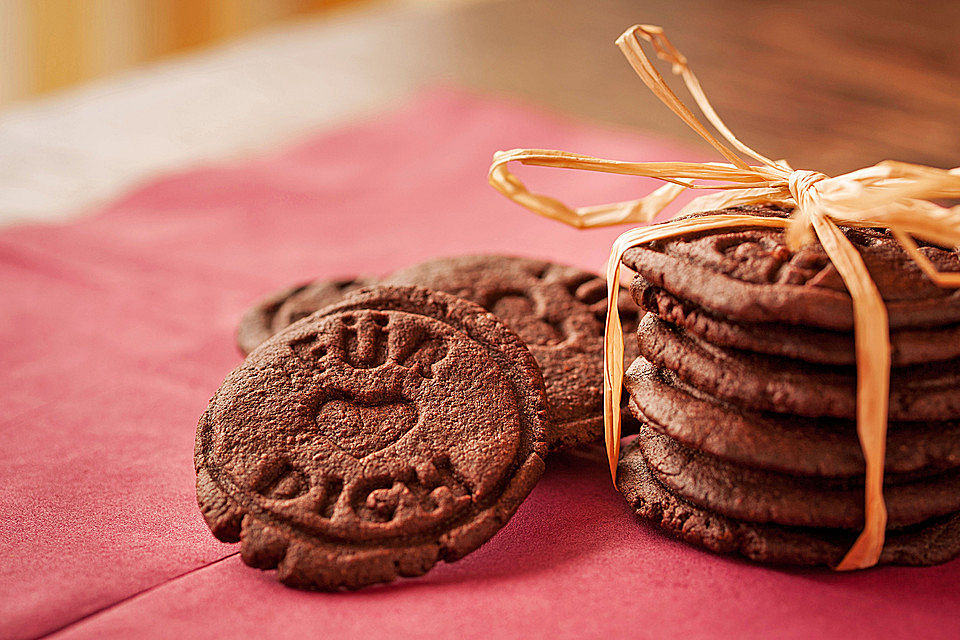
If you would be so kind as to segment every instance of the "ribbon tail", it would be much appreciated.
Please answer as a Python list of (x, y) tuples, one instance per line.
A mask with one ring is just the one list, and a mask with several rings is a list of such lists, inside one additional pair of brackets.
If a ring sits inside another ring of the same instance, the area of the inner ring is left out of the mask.
[(626, 249), (616, 242), (611, 253), (607, 266), (607, 312), (604, 337), (604, 431), (606, 451), (611, 479), (615, 487), (617, 483), (617, 470), (619, 459), (621, 428), (621, 418), (620, 407), (622, 395), (624, 368), (623, 361), (624, 341), (618, 306), (621, 260), (623, 253)]
[(835, 224), (816, 212), (811, 218), (815, 231), (830, 259), (840, 274), (852, 298), (854, 311), (856, 356), (857, 360), (857, 430), (866, 465), (865, 494), (865, 526), (855, 542), (835, 569), (841, 571), (860, 569), (876, 565), (882, 553), (886, 533), (887, 511), (883, 495), (883, 483), (889, 395), (890, 355), (889, 329), (887, 312), (881, 296), (858, 252)]

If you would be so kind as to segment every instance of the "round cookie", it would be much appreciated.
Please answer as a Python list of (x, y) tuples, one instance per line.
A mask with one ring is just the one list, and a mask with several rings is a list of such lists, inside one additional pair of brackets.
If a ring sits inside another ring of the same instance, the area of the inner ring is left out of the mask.
[[(838, 419), (812, 419), (744, 411), (723, 403), (683, 383), (673, 374), (639, 358), (626, 373), (624, 384), (629, 394), (629, 407), (638, 420), (685, 446), (735, 464), (800, 476), (843, 477), (863, 476), (865, 467), (854, 421)], [(941, 423), (889, 423), (886, 445), (885, 471), (892, 474), (928, 473), (960, 467), (960, 421)]]
[[(681, 380), (717, 398), (744, 408), (813, 417), (832, 417), (854, 419), (856, 415), (856, 368), (819, 366), (799, 361), (722, 348), (698, 339), (648, 313), (642, 320), (637, 335), (641, 355), (654, 364), (674, 372)], [(946, 421), (960, 418), (960, 359), (945, 362), (896, 368), (891, 371), (890, 384), (889, 419), (899, 421)]]
[[(796, 252), (787, 249), (782, 229), (757, 228), (702, 233), (660, 241), (626, 251), (622, 262), (649, 282), (718, 316), (741, 322), (762, 322), (812, 326), (843, 331), (853, 331), (852, 302), (838, 273), (819, 243), (813, 243)], [(960, 323), (960, 289), (937, 287), (907, 255), (888, 231), (844, 228), (844, 233), (860, 253), (886, 303), (891, 328), (936, 326)], [(921, 250), (940, 271), (960, 271), (960, 251), (922, 245)], [(747, 213), (787, 218), (790, 210), (768, 206), (764, 207), (736, 207), (713, 213)]]
[[(819, 565), (836, 566), (856, 539), (856, 532), (790, 527), (742, 522), (710, 511), (677, 497), (656, 480), (648, 469), (638, 444), (634, 442), (624, 447), (618, 467), (617, 486), (635, 512), (676, 537), (718, 553), (738, 554), (756, 562), (792, 565)], [(946, 562), (960, 555), (960, 514), (953, 514), (901, 531), (888, 531), (879, 564), (927, 566)]]
[[(451, 293), (479, 304), (502, 319), (504, 323), (522, 338), (542, 369), (547, 391), (548, 406), (553, 428), (549, 440), (552, 449), (566, 448), (597, 440), (603, 432), (602, 399), (603, 361), (603, 337), (607, 290), (604, 278), (577, 268), (529, 258), (484, 255), (447, 258), (430, 261), (399, 271), (387, 277), (384, 282), (389, 284), (416, 285)], [(624, 290), (618, 301), (625, 334), (625, 359), (629, 364), (636, 356), (636, 344), (629, 337), (635, 329), (639, 310)]]
[(329, 590), (351, 588), (426, 573), (438, 560), (455, 561), (480, 546), (507, 522), (542, 474), (546, 449), (546, 399), (540, 370), (518, 337), (484, 309), (453, 296), (411, 287), (383, 287), (364, 290), (299, 322), (264, 343), (227, 377), (198, 424), (195, 458), (199, 507), (215, 536), (224, 541), (240, 541), (243, 560), (252, 567), (278, 569), (279, 580), (291, 586)]
[(340, 278), (342, 279), (317, 280), (281, 290), (266, 297), (245, 312), (238, 326), (236, 337), (237, 345), (244, 355), (248, 354), (263, 342), (292, 323), (344, 298), (349, 293), (373, 283), (372, 278)]
[[(658, 481), (676, 495), (691, 503), (738, 520), (794, 526), (858, 529), (863, 527), (863, 482), (830, 482), (818, 479), (796, 477), (732, 465), (682, 446), (646, 425), (641, 428), (637, 441), (650, 471)], [(895, 528), (918, 524), (936, 517), (960, 511), (960, 473), (950, 472), (936, 476), (918, 479), (886, 476), (884, 480), (884, 497), (888, 512), (888, 527)]]
[[(681, 300), (663, 289), (651, 285), (642, 278), (636, 277), (631, 286), (632, 297), (646, 310), (689, 333), (715, 345), (817, 363), (850, 366), (855, 364), (854, 339), (852, 333), (772, 323), (740, 323), (716, 316), (689, 302)], [(960, 323), (937, 328), (904, 328), (890, 332), (892, 366), (902, 366), (960, 358)]]

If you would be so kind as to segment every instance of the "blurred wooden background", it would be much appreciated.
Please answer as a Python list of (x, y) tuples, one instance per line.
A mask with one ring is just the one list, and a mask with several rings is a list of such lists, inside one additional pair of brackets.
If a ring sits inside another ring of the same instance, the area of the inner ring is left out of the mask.
[(356, 0), (0, 0), (0, 104), (39, 94), (101, 76), (167, 55), (217, 43), (261, 27), (304, 16), (313, 15)]
[(718, 112), (744, 142), (769, 155), (833, 175), (890, 159), (949, 168), (960, 164), (960, 3), (954, 0), (914, 3), (898, 0), (291, 0), (0, 0), (0, 221), (79, 211), (159, 172), (272, 147), (312, 131), (383, 109), (437, 83), (519, 98), (581, 118), (642, 130), (693, 145), (712, 160), (711, 150), (644, 87), (612, 42), (626, 27), (639, 22), (663, 25), (675, 45), (686, 54)]
[(763, 150), (832, 173), (889, 158), (945, 166), (960, 163), (960, 1), (951, 0), (910, 3), (899, 0), (642, 0), (101, 0), (0, 0), (0, 106), (179, 52), (199, 49), (268, 26), (315, 16), (357, 13), (357, 17), (316, 36), (330, 42), (350, 38), (350, 44), (338, 44), (345, 54), (325, 58), (316, 82), (350, 76), (360, 82), (378, 68), (367, 88), (372, 104), (383, 86), (403, 82), (411, 86), (445, 80), (482, 90), (518, 95), (587, 118), (648, 129), (695, 142), (693, 134), (655, 100), (637, 80), (611, 42), (625, 27), (637, 22), (661, 24), (690, 59), (715, 104), (731, 126)]

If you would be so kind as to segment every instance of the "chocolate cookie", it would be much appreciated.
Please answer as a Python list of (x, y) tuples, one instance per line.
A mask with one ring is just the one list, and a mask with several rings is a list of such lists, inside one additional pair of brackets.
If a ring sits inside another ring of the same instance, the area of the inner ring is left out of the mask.
[[(853, 333), (771, 323), (739, 323), (711, 314), (704, 309), (651, 285), (641, 278), (635, 278), (630, 291), (641, 307), (687, 332), (713, 344), (720, 346), (819, 363), (851, 366), (856, 363)], [(892, 365), (897, 367), (960, 358), (960, 323), (937, 328), (905, 328), (890, 332)]]
[[(618, 469), (617, 486), (637, 514), (652, 521), (666, 531), (686, 541), (718, 553), (735, 553), (757, 562), (793, 565), (837, 565), (857, 537), (855, 532), (758, 524), (738, 521), (697, 506), (674, 495), (655, 479), (648, 469), (638, 444), (634, 441), (623, 449)], [(960, 555), (960, 514), (953, 514), (898, 531), (888, 531), (879, 564), (917, 565), (922, 566), (944, 563)]]
[[(598, 439), (602, 433), (603, 327), (606, 314), (606, 281), (599, 276), (576, 268), (533, 259), (503, 256), (467, 256), (434, 260), (399, 271), (386, 278), (385, 283), (406, 285), (413, 284), (451, 293), (479, 304), (499, 317), (522, 338), (542, 369), (547, 391), (548, 406), (553, 425), (549, 441), (554, 449), (569, 447)], [(618, 300), (624, 327), (627, 363), (632, 362), (636, 355), (634, 341), (628, 338), (636, 323), (639, 310), (627, 294)]]
[[(852, 303), (841, 278), (818, 243), (813, 243), (796, 252), (787, 249), (782, 230), (759, 228), (733, 231), (716, 231), (661, 241), (627, 250), (622, 262), (652, 284), (715, 315), (739, 322), (762, 322), (804, 325), (850, 332), (853, 327)], [(886, 303), (891, 327), (932, 327), (960, 323), (960, 289), (941, 288), (935, 285), (905, 253), (889, 232), (871, 229), (844, 229), (845, 234), (859, 251)], [(921, 245), (921, 250), (940, 271), (960, 271), (960, 251)], [(729, 213), (754, 213), (768, 216), (787, 217), (790, 211), (776, 207), (737, 207), (723, 211)]]
[[(642, 319), (638, 332), (638, 344), (642, 355), (656, 365), (674, 372), (681, 380), (713, 396), (744, 408), (813, 417), (835, 417), (853, 419), (856, 415), (856, 372), (854, 367), (825, 367), (793, 360), (722, 348), (703, 341), (665, 323), (652, 313)], [(892, 369), (889, 414), (890, 420), (909, 421), (946, 421), (960, 418), (960, 359), (945, 362)]]
[[(683, 383), (675, 375), (640, 358), (627, 372), (625, 379), (630, 409), (639, 420), (684, 445), (735, 464), (802, 476), (841, 477), (863, 476), (865, 467), (854, 421), (838, 419), (813, 419), (745, 411), (721, 402)], [(960, 467), (960, 421), (929, 423), (892, 422), (888, 426), (885, 463), (886, 472), (891, 474), (928, 473)]]
[[(684, 447), (645, 425), (636, 438), (650, 471), (659, 482), (673, 493), (691, 503), (738, 520), (796, 526), (859, 529), (863, 527), (863, 480), (829, 482), (823, 479), (803, 478), (737, 466)], [(897, 528), (916, 524), (960, 510), (960, 473), (955, 471), (920, 479), (885, 476), (884, 495), (888, 512), (888, 527)]]
[(227, 377), (198, 424), (195, 460), (199, 506), (212, 532), (222, 541), (240, 541), (243, 560), (255, 568), (277, 568), (280, 581), (292, 586), (323, 589), (354, 588), (427, 572), (438, 560), (455, 561), (480, 546), (507, 522), (541, 476), (546, 448), (546, 397), (539, 368), (518, 337), (482, 308), (449, 295), (411, 287), (385, 287), (362, 290), (290, 327), (264, 343)]
[(237, 345), (244, 354), (248, 354), (271, 336), (298, 320), (324, 307), (340, 301), (348, 293), (373, 283), (372, 278), (342, 278), (344, 279), (317, 280), (278, 291), (261, 300), (246, 312), (241, 319), (236, 336)]

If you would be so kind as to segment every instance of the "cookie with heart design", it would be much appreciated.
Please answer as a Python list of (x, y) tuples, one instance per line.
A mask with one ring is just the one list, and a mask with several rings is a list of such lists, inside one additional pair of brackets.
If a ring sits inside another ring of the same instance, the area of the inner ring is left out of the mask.
[(195, 457), (199, 506), (212, 532), (223, 541), (240, 541), (242, 558), (250, 567), (277, 568), (279, 580), (291, 586), (329, 590), (351, 588), (426, 573), (437, 561), (455, 561), (483, 544), (507, 522), (542, 474), (546, 449), (546, 397), (540, 370), (520, 339), (493, 315), (471, 303), (446, 294), (413, 287), (379, 287), (362, 290), (292, 326), (265, 342), (228, 376), (211, 401), (198, 426)]
[(242, 353), (246, 355), (274, 334), (300, 319), (307, 316), (320, 309), (341, 300), (349, 293), (374, 283), (372, 278), (351, 278), (323, 279), (304, 283), (275, 292), (262, 299), (244, 313), (238, 326), (236, 334), (236, 342)]
[[(603, 336), (606, 313), (607, 287), (604, 278), (578, 268), (530, 258), (490, 255), (478, 255), (437, 259), (396, 272), (385, 279), (384, 283), (421, 286), (453, 294), (476, 303), (493, 313), (522, 338), (542, 369), (553, 428), (549, 440), (552, 449), (563, 449), (598, 440), (602, 435)], [(626, 291), (622, 291), (618, 303), (625, 335), (630, 336), (637, 328), (639, 309)], [(628, 365), (637, 355), (635, 340), (626, 339), (625, 360)], [(628, 412), (623, 411), (627, 431), (634, 427)]]

